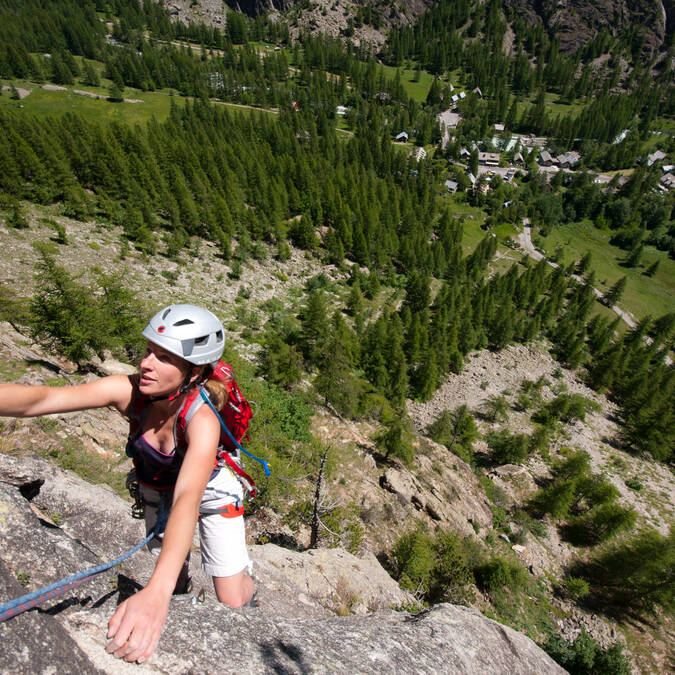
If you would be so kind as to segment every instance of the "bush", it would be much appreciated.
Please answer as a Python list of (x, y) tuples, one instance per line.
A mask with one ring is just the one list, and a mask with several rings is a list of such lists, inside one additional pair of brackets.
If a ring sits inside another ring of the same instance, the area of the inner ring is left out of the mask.
[(510, 561), (500, 556), (496, 556), (486, 563), (477, 567), (474, 571), (477, 583), (483, 589), (489, 591), (496, 591), (508, 586), (509, 591), (515, 593), (525, 588), (528, 581), (527, 571), (518, 562)]
[(541, 646), (554, 660), (572, 675), (595, 675), (601, 673), (605, 675), (630, 675), (631, 671), (630, 663), (623, 654), (621, 645), (616, 643), (605, 650), (583, 629), (579, 635), (572, 644), (567, 643), (563, 638), (556, 634), (550, 634), (545, 642)]
[(492, 450), (492, 457), (494, 461), (500, 464), (505, 464), (510, 463), (514, 464), (522, 462), (527, 458), (529, 452), (530, 438), (525, 434), (518, 434), (512, 435), (508, 431), (504, 430), (500, 432), (489, 434), (487, 438), (488, 445)]
[(454, 411), (444, 410), (432, 424), (428, 426), (427, 432), (433, 440), (444, 445), (451, 451), (463, 458), (472, 458), (473, 452), (473, 442), (480, 436), (473, 417), (469, 411), (467, 405), (458, 406)]
[(675, 608), (675, 530), (666, 537), (653, 529), (641, 532), (630, 539), (604, 548), (586, 563), (581, 562), (574, 566), (570, 573), (587, 580), (595, 601), (627, 614), (643, 612), (653, 612), (657, 606), (668, 612)]
[(386, 427), (382, 434), (377, 438), (378, 445), (385, 453), (386, 457), (396, 457), (402, 460), (407, 467), (411, 466), (414, 458), (414, 450), (410, 438), (410, 434), (406, 426), (406, 420), (400, 411), (393, 419), (386, 423)]
[(431, 581), (431, 572), (434, 566), (433, 541), (431, 535), (418, 528), (417, 530), (403, 534), (397, 541), (392, 551), (392, 555), (396, 565), (395, 576), (402, 588), (412, 591), (421, 591), (423, 595), (427, 594)]
[(529, 507), (537, 513), (548, 513), (554, 518), (560, 519), (566, 517), (575, 498), (575, 481), (570, 480), (566, 480), (561, 482), (555, 483), (540, 490), (529, 502)]
[(395, 565), (394, 574), (402, 588), (417, 593), (426, 601), (439, 602), (470, 603), (473, 599), (472, 586), (474, 579), (471, 569), (471, 545), (457, 533), (444, 531), (437, 529), (434, 537), (421, 526), (415, 530), (400, 536), (391, 552)]
[(564, 589), (567, 595), (576, 601), (588, 595), (589, 589), (589, 584), (583, 579), (569, 575), (564, 581)]
[(541, 407), (539, 411), (531, 418), (535, 421), (545, 425), (558, 421), (569, 423), (578, 420), (585, 421), (586, 412), (598, 409), (598, 404), (578, 394), (560, 394), (548, 403)]

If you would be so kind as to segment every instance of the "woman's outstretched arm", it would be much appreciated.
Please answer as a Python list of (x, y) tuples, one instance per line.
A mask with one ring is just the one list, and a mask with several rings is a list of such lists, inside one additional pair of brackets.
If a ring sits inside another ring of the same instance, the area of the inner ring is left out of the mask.
[(27, 417), (109, 406), (114, 406), (121, 412), (125, 412), (130, 404), (133, 389), (129, 376), (118, 375), (105, 377), (85, 384), (55, 387), (12, 384), (0, 384), (0, 416)]

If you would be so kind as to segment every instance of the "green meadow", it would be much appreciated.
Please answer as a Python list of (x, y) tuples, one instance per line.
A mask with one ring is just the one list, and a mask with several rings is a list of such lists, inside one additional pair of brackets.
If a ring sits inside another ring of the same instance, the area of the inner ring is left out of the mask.
[[(656, 317), (675, 311), (675, 261), (671, 260), (666, 252), (660, 251), (651, 246), (646, 246), (639, 266), (635, 268), (625, 268), (622, 264), (628, 253), (608, 243), (613, 233), (597, 229), (592, 223), (585, 221), (554, 227), (547, 238), (541, 240), (547, 256), (552, 257), (557, 249), (562, 249), (562, 264), (567, 265), (581, 258), (586, 252), (590, 252), (592, 257), (591, 267), (595, 270), (596, 278), (595, 286), (601, 291), (606, 291), (623, 276), (627, 276), (627, 285), (619, 306), (633, 314), (639, 319), (649, 315)], [(643, 273), (655, 260), (661, 260), (656, 274), (651, 278)]]
[[(30, 94), (21, 100), (12, 100), (9, 91), (3, 91), (0, 97), (0, 106), (10, 107), (40, 116), (60, 115), (68, 113), (81, 115), (87, 119), (99, 121), (114, 121), (132, 124), (144, 124), (153, 118), (160, 121), (167, 118), (172, 104), (182, 106), (188, 98), (170, 94), (170, 90), (146, 92), (126, 87), (123, 98), (140, 101), (135, 103), (115, 102), (74, 93), (75, 89), (108, 96), (108, 87), (94, 87), (77, 84), (61, 90), (48, 90), (35, 83), (24, 81), (0, 81), (0, 86), (13, 84), (18, 88), (30, 90)], [(243, 105), (217, 102), (217, 104), (244, 111), (261, 109)]]

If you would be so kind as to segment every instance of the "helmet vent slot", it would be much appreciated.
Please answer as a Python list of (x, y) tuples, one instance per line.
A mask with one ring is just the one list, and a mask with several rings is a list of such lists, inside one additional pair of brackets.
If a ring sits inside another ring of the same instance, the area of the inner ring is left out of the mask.
[(194, 345), (197, 346), (207, 345), (208, 341), (209, 336), (207, 335), (195, 339), (194, 341)]
[(191, 325), (195, 322), (189, 319), (183, 319), (172, 325), (176, 326), (180, 326)]

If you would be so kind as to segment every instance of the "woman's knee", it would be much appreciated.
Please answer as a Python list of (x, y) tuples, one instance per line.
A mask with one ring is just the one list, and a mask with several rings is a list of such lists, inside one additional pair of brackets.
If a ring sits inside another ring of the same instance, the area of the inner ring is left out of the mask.
[(249, 602), (253, 594), (253, 579), (247, 574), (243, 572), (232, 577), (214, 577), (213, 580), (217, 598), (222, 603), (233, 608), (239, 608)]

